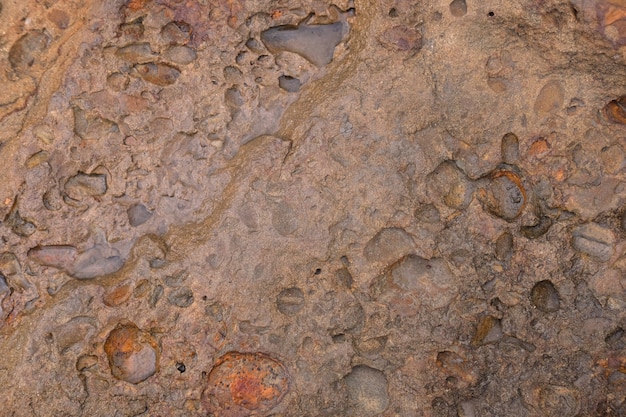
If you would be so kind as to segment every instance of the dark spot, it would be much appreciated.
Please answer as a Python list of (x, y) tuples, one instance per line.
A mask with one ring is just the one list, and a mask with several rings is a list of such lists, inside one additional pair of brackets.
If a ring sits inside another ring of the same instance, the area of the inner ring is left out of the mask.
[(398, 16), (398, 12), (397, 12), (396, 8), (391, 8), (388, 13), (389, 17), (390, 17), (394, 18)]
[(202, 300), (205, 301), (207, 301), (208, 298), (205, 294), (203, 297), (202, 295)]
[(490, 11), (489, 13), (488, 11), (488, 16), (491, 17), (492, 17), (496, 14), (492, 11)]
[(186, 367), (184, 363), (176, 363), (176, 367), (177, 369), (180, 373), (184, 373), (186, 371)]
[(317, 268), (314, 272), (315, 275), (317, 275), (321, 274), (322, 270), (319, 268)]

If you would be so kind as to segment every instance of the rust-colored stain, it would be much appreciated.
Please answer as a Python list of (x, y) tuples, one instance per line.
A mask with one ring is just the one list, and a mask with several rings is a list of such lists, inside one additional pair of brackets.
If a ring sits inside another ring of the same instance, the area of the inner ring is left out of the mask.
[(217, 360), (208, 377), (208, 385), (204, 393), (205, 405), (209, 410), (219, 416), (232, 417), (247, 416), (253, 411), (268, 411), (277, 405), (289, 390), (289, 377), (283, 365), (276, 360), (262, 353), (249, 353), (229, 352)]
[(152, 0), (130, 0), (126, 6), (126, 7), (132, 11), (137, 11), (142, 9)]

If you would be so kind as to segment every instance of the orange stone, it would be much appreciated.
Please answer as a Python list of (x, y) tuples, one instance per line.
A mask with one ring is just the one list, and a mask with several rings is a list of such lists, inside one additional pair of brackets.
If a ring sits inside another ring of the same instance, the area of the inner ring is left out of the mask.
[(262, 353), (249, 353), (229, 352), (217, 360), (208, 377), (208, 385), (203, 394), (203, 402), (208, 411), (219, 417), (242, 417), (257, 413), (265, 413), (279, 404), (289, 389), (289, 376), (283, 365), (276, 360)]

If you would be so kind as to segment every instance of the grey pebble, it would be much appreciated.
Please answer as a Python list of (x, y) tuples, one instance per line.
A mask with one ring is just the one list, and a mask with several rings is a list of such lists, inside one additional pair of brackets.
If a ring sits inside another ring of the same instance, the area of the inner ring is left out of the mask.
[(148, 221), (152, 217), (153, 213), (152, 213), (142, 204), (138, 203), (128, 208), (127, 213), (129, 219), (129, 223), (132, 227), (136, 227), (141, 225)]
[(279, 78), (279, 87), (288, 92), (298, 92), (301, 87), (301, 83), (299, 79), (290, 76), (282, 75)]
[(535, 284), (531, 291), (531, 299), (534, 306), (542, 312), (549, 313), (558, 311), (560, 307), (560, 300), (558, 292), (551, 281), (547, 280), (543, 280)]
[(167, 298), (169, 303), (178, 307), (184, 308), (188, 307), (192, 304), (194, 300), (193, 291), (188, 287), (180, 287), (175, 289), (170, 292)]

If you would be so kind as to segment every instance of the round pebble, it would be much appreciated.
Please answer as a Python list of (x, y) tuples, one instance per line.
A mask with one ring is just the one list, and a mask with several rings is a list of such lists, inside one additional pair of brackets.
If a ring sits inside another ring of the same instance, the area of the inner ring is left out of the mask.
[(283, 314), (290, 316), (294, 315), (302, 309), (304, 305), (304, 294), (300, 288), (293, 287), (282, 290), (278, 296), (276, 304), (279, 311)]
[(353, 368), (351, 372), (345, 376), (343, 380), (346, 386), (349, 400), (355, 416), (368, 417), (379, 416), (386, 410), (389, 405), (389, 398), (387, 390), (388, 386), (387, 379), (383, 372), (364, 365), (360, 365)]
[(535, 284), (531, 291), (531, 299), (534, 306), (541, 311), (546, 313), (550, 313), (558, 311), (560, 306), (560, 300), (558, 292), (550, 280), (544, 280)]
[(270, 410), (280, 403), (289, 389), (290, 378), (284, 366), (276, 360), (262, 353), (249, 353), (229, 352), (216, 361), (208, 376), (207, 386), (203, 393), (203, 403), (208, 412), (223, 417), (249, 416), (253, 411), (257, 415), (267, 415)]
[(159, 351), (157, 344), (153, 337), (148, 333), (140, 329), (135, 325), (130, 323), (128, 324), (120, 324), (109, 333), (104, 345), (104, 349), (107, 355), (111, 371), (115, 378), (131, 383), (136, 384), (144, 381), (156, 373), (158, 369)]

